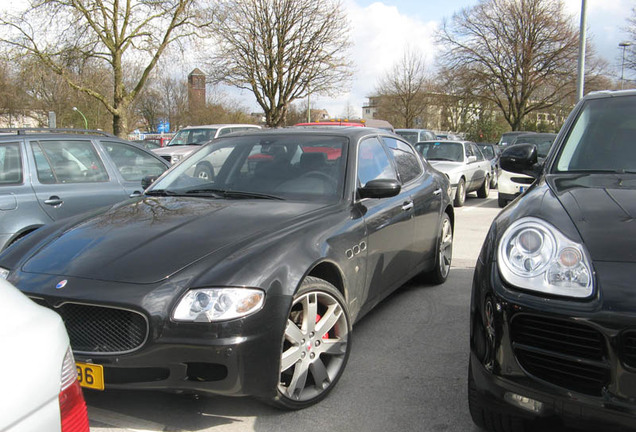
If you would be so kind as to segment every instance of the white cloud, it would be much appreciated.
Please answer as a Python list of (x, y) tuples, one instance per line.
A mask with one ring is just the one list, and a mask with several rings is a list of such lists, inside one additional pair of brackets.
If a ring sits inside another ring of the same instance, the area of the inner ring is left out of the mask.
[(438, 25), (435, 21), (425, 22), (401, 14), (396, 6), (389, 6), (379, 2), (374, 3), (366, 7), (362, 7), (352, 0), (348, 0), (345, 5), (351, 26), (350, 36), (353, 44), (350, 54), (355, 67), (355, 72), (353, 77), (351, 91), (336, 98), (317, 98), (315, 103), (318, 108), (325, 108), (334, 117), (340, 116), (345, 110), (347, 103), (351, 104), (359, 115), (367, 96), (372, 95), (378, 81), (402, 56), (406, 47), (420, 51), (427, 61), (432, 64), (435, 52), (434, 33)]

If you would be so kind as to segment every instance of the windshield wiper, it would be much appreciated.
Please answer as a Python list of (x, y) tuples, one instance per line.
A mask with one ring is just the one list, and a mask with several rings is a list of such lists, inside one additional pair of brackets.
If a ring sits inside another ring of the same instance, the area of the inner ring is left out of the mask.
[(457, 162), (456, 160), (448, 158), (428, 158), (428, 160), (443, 161), (448, 161)]
[(210, 188), (204, 188), (202, 189), (194, 189), (186, 191), (186, 194), (210, 194), (214, 196), (228, 198), (247, 198), (266, 199), (279, 200), (283, 200), (285, 199), (274, 195), (253, 192), (226, 190)]
[(146, 192), (145, 195), (152, 196), (175, 196), (179, 194), (176, 192), (164, 189), (154, 189)]

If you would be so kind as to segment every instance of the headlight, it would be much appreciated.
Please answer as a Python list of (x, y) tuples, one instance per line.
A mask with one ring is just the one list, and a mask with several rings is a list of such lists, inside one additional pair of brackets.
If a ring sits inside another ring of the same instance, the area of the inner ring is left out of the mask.
[(229, 320), (249, 315), (261, 309), (264, 303), (265, 293), (259, 289), (239, 288), (208, 288), (206, 289), (194, 289), (186, 293), (173, 312), (173, 319), (177, 321), (204, 322), (211, 322)]
[(0, 279), (4, 279), (6, 280), (10, 272), (10, 270), (3, 268), (0, 267)]
[(538, 218), (527, 217), (519, 220), (512, 224), (504, 233), (498, 247), (498, 259), (501, 276), (509, 283), (520, 288), (555, 295), (579, 298), (589, 297), (594, 291), (591, 265), (584, 246), (570, 240), (554, 227), (548, 223)]

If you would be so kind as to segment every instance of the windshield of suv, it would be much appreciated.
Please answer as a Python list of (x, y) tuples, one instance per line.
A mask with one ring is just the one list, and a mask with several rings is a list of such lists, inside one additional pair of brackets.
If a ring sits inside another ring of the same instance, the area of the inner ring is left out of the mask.
[(178, 132), (167, 145), (168, 146), (200, 145), (201, 145), (213, 139), (214, 139), (217, 129), (213, 128), (211, 129), (184, 129)]
[(307, 201), (338, 201), (343, 195), (344, 187), (347, 139), (342, 137), (294, 134), (275, 135), (267, 134), (222, 138), (207, 145), (176, 167), (164, 178), (157, 182), (146, 192), (150, 195), (181, 195), (211, 198), (245, 199), (281, 199)]
[(451, 142), (424, 142), (416, 145), (416, 149), (421, 153), (424, 158), (430, 161), (445, 161), (462, 162), (464, 159), (464, 152), (462, 144)]
[(581, 172), (594, 171), (623, 173), (625, 172), (636, 173), (636, 96), (630, 95), (587, 100), (573, 127), (570, 131), (557, 159), (556, 170), (560, 172)]
[(545, 158), (547, 155), (556, 136), (557, 135), (546, 135), (533, 134), (529, 135), (520, 135), (514, 138), (510, 145), (517, 144), (533, 144), (537, 146), (537, 154), (539, 158)]
[(396, 135), (397, 134), (401, 136), (405, 139), (412, 144), (416, 144), (419, 140), (419, 133), (416, 131), (396, 131)]

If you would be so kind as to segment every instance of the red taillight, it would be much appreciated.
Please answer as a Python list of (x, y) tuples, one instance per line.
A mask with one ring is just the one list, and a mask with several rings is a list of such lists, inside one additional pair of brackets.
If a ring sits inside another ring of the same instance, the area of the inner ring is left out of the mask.
[(59, 395), (60, 412), (61, 420), (61, 432), (89, 432), (89, 424), (86, 405), (81, 388), (77, 379), (77, 372), (71, 350), (69, 349), (65, 357), (62, 368), (61, 379), (61, 391)]
[(61, 391), (59, 396), (61, 420), (61, 428), (62, 432), (89, 432), (89, 424), (86, 405), (83, 396), (82, 389), (76, 380), (72, 385)]

